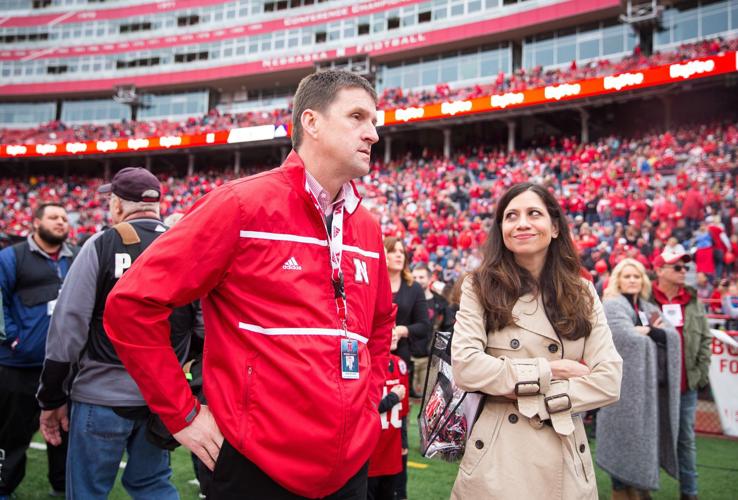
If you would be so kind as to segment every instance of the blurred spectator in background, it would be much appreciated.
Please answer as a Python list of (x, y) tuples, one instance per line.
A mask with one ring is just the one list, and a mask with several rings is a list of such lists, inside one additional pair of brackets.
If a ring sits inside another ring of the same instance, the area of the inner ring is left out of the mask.
[(726, 330), (737, 331), (738, 329), (738, 284), (734, 283), (731, 283), (727, 288), (727, 292), (722, 296), (721, 301), (723, 313), (730, 317), (726, 322)]
[(644, 266), (638, 261), (626, 258), (616, 265), (603, 296), (603, 305), (614, 343), (623, 360), (623, 374), (620, 399), (616, 404), (600, 409), (597, 415), (597, 463), (611, 476), (613, 489), (612, 500), (650, 499), (650, 492), (659, 489), (660, 466), (675, 479), (678, 475), (677, 442), (679, 419), (679, 402), (681, 369), (680, 338), (674, 327), (663, 320), (657, 306), (648, 302), (651, 292), (651, 284)]
[(685, 287), (685, 277), (691, 257), (684, 253), (676, 254), (664, 251), (653, 263), (659, 280), (652, 287), (652, 300), (661, 308), (662, 314), (668, 322), (676, 327), (681, 339), (682, 367), (680, 377), (680, 391), (678, 445), (679, 477), (682, 500), (692, 500), (697, 498), (698, 491), (696, 463), (696, 447), (694, 427), (698, 390), (709, 384), (710, 347), (711, 337), (703, 306), (699, 301), (695, 290)]
[(414, 280), (423, 290), (427, 306), (429, 320), (431, 324), (431, 334), (428, 340), (425, 356), (415, 356), (412, 358), (414, 365), (411, 386), (413, 394), (417, 397), (422, 395), (425, 380), (433, 333), (437, 331), (449, 332), (452, 326), (448, 309), (448, 302), (440, 295), (431, 289), (431, 284), (432, 273), (426, 264), (415, 265), (412, 271), (412, 275)]
[[(369, 461), (367, 500), (395, 500), (395, 488), (403, 469), (402, 439), (401, 435), (402, 421), (409, 411), (409, 372), (406, 363), (396, 355), (390, 355), (385, 381), (383, 387), (383, 393), (379, 408), (382, 430), (379, 441)], [(399, 338), (398, 334), (394, 330), (390, 347), (391, 352), (396, 349)]]
[[(35, 396), (39, 383), (51, 315), (54, 311), (61, 288), (78, 250), (67, 243), (70, 230), (67, 211), (58, 203), (43, 203), (36, 207), (32, 222), (34, 231), (23, 241), (0, 251), (0, 287), (2, 291), (3, 314), (5, 327), (0, 339), (0, 411), (3, 420), (0, 426), (0, 484), (0, 496), (10, 496), (25, 476), (26, 452), (33, 436), (38, 430), (41, 410)], [(65, 431), (56, 443), (47, 444), (48, 476), (53, 496), (63, 496), (65, 489), (65, 465), (67, 449), (67, 436)]]
[[(62, 291), (51, 322), (38, 400), (42, 407), (41, 432), (50, 443), (58, 444), (61, 432), (69, 429), (69, 445), (66, 492), (69, 498), (106, 499), (113, 488), (123, 454), (128, 454), (121, 481), (128, 494), (135, 498), (177, 499), (178, 494), (172, 483), (169, 451), (154, 444), (151, 438), (152, 415), (137, 386), (121, 362), (103, 325), (103, 316), (108, 295), (118, 281), (148, 247), (166, 231), (159, 217), (161, 189), (158, 179), (145, 168), (128, 167), (119, 171), (110, 183), (100, 187), (100, 193), (110, 193), (110, 214), (113, 227), (92, 236), (80, 253)], [(180, 363), (184, 363), (197, 316), (192, 305), (184, 305), (171, 314), (172, 332), (171, 341)]]
[[(413, 368), (412, 359), (416, 357), (420, 358), (427, 357), (427, 347), (432, 333), (425, 296), (422, 288), (419, 284), (414, 282), (412, 274), (409, 269), (407, 255), (403, 242), (393, 237), (385, 237), (384, 246), (393, 300), (397, 307), (396, 323), (393, 332), (399, 339), (397, 347), (393, 353), (400, 357), (410, 368), (411, 380), (413, 376)], [(402, 422), (402, 437), (403, 469), (397, 480), (395, 492), (398, 500), (407, 499), (407, 455), (409, 446), (407, 435), (407, 417), (403, 417)]]
[(713, 287), (706, 273), (698, 272), (696, 275), (695, 289), (697, 293), (698, 298), (702, 300), (710, 299), (712, 295), (713, 291)]

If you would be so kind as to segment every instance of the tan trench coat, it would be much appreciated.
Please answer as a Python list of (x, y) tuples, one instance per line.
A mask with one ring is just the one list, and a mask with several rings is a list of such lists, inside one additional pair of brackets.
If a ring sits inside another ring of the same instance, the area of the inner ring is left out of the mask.
[[(540, 388), (537, 394), (518, 399), (523, 403), (500, 403), (497, 398), (488, 398), (468, 441), (451, 497), (458, 500), (508, 499), (545, 500), (597, 499), (598, 495), (592, 457), (580, 413), (614, 403), (619, 397), (623, 362), (614, 346), (601, 304), (592, 285), (588, 287), (595, 298), (591, 335), (575, 341), (559, 340), (545, 314), (541, 301), (530, 295), (522, 296), (512, 309), (517, 324), (496, 332), (486, 333), (483, 312), (468, 278), (463, 285), (460, 310), (457, 315), (452, 347), (452, 366), (456, 383), (465, 390), (500, 396), (513, 393), (517, 382), (526, 382), (537, 375)], [(551, 382), (549, 361), (562, 358), (583, 361), (592, 370), (588, 376)], [(539, 420), (551, 418), (555, 426), (543, 425)], [(546, 406), (545, 397), (560, 396), (549, 402), (552, 406)], [(520, 365), (526, 365), (527, 372), (519, 372)], [(571, 403), (571, 409), (560, 409), (568, 405), (567, 396)]]

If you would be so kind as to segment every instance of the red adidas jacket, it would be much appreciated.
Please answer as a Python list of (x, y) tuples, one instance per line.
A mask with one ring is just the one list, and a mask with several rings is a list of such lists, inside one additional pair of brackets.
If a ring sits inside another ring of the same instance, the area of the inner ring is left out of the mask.
[(169, 342), (169, 309), (201, 297), (206, 331), (204, 354), (204, 389), (208, 404), (223, 435), (234, 447), (284, 487), (302, 496), (321, 497), (336, 491), (366, 463), (379, 437), (380, 421), (377, 410), (388, 361), (392, 322), (391, 294), (380, 229), (368, 211), (361, 207), (355, 189), (346, 199), (342, 264), (348, 308), (348, 336), (359, 341), (359, 380), (343, 380), (340, 367), (342, 329), (337, 314), (324, 218), (306, 192), (304, 163), (294, 151), (280, 168), (223, 185), (197, 202), (179, 223), (155, 241), (123, 276), (107, 299), (104, 326), (120, 357), (154, 412), (158, 413), (171, 432), (178, 432), (194, 419), (196, 404)]

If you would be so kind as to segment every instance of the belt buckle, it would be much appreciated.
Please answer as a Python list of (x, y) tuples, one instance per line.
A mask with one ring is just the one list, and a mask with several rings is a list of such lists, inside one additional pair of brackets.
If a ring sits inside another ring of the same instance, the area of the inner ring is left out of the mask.
[[(552, 415), (566, 411), (571, 409), (572, 405), (570, 397), (566, 394), (560, 394), (544, 398), (544, 403), (547, 411)], [(565, 406), (563, 406), (556, 400), (560, 400), (562, 398), (566, 398)]]
[(540, 390), (540, 385), (538, 380), (534, 380), (530, 381), (518, 382), (515, 385), (514, 392), (516, 396), (530, 396), (539, 394)]

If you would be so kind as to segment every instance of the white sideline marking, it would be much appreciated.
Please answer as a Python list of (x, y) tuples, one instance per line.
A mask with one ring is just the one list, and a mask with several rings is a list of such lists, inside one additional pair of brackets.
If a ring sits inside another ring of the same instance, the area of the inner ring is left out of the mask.
[[(30, 448), (33, 449), (37, 450), (44, 451), (47, 449), (47, 445), (44, 443), (33, 442), (30, 444)], [(121, 461), (119, 465), (119, 469), (125, 469), (126, 465), (126, 461)]]

